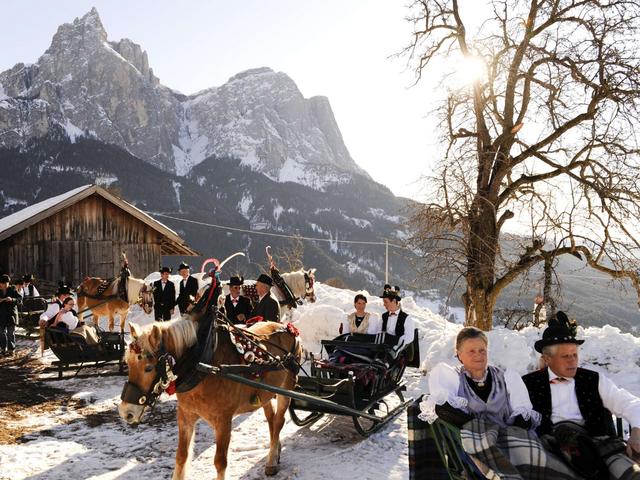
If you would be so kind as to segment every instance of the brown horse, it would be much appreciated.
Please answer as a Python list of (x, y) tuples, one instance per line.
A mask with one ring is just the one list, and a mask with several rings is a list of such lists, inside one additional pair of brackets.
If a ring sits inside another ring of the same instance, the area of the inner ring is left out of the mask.
[[(195, 424), (201, 417), (214, 429), (216, 448), (214, 462), (218, 480), (224, 480), (232, 426), (232, 418), (236, 415), (263, 408), (270, 430), (270, 446), (265, 469), (267, 475), (277, 474), (281, 447), (279, 437), (290, 401), (288, 397), (261, 390), (214, 375), (208, 375), (195, 387), (184, 393), (177, 393), (177, 416), (179, 436), (173, 480), (181, 480), (185, 478), (190, 456)], [(129, 424), (138, 424), (144, 412), (166, 388), (171, 377), (168, 373), (168, 355), (178, 360), (190, 346), (195, 345), (197, 324), (189, 319), (181, 319), (140, 327), (132, 323), (130, 327), (133, 341), (129, 346), (126, 356), (129, 374), (119, 407), (119, 415)], [(261, 322), (244, 331), (273, 355), (285, 358), (286, 354), (291, 354), (296, 362), (300, 362), (301, 348), (297, 338), (279, 323)], [(228, 365), (246, 363), (231, 340), (228, 327), (218, 326), (213, 365)], [(296, 386), (297, 374), (285, 368), (262, 373), (260, 382), (290, 390)], [(275, 411), (271, 401), (275, 396), (277, 401)]]
[(126, 318), (132, 305), (140, 304), (146, 314), (150, 314), (153, 306), (153, 297), (151, 288), (142, 280), (128, 276), (127, 281), (127, 291), (128, 301), (124, 301), (118, 294), (120, 278), (113, 279), (105, 289), (100, 288), (106, 281), (97, 277), (86, 277), (77, 289), (77, 299), (79, 312), (90, 308), (94, 324), (98, 325), (99, 317), (108, 316), (108, 330), (113, 331), (115, 322), (115, 314), (120, 316), (120, 329), (124, 333)]

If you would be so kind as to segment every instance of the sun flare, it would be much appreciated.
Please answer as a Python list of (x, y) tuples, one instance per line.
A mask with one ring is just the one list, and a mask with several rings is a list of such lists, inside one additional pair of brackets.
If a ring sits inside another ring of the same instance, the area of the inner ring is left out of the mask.
[(482, 58), (475, 56), (469, 56), (458, 59), (453, 66), (453, 77), (455, 86), (461, 88), (472, 84), (477, 81), (483, 80), (487, 74), (487, 68)]

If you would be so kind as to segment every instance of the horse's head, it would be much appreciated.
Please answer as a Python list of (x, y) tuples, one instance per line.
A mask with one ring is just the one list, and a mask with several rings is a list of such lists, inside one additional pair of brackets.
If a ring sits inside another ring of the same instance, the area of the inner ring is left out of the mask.
[(305, 283), (305, 297), (309, 302), (314, 303), (316, 299), (314, 288), (315, 278), (315, 273), (316, 269), (312, 268), (307, 271), (304, 271)]
[(143, 414), (147, 408), (152, 408), (158, 397), (168, 386), (172, 379), (171, 368), (173, 364), (173, 358), (165, 349), (163, 339), (163, 328), (158, 325), (154, 325), (143, 328), (131, 323), (130, 327), (132, 340), (127, 349), (125, 356), (128, 368), (128, 378), (121, 395), (121, 402), (118, 408), (121, 418), (131, 425), (139, 424)]
[(151, 287), (145, 283), (140, 290), (138, 302), (146, 314), (150, 314), (153, 310), (153, 306), (154, 302), (153, 293), (152, 287)]

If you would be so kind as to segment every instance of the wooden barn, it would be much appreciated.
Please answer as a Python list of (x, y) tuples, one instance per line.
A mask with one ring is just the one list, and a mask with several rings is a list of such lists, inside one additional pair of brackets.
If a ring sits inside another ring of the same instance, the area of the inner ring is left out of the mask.
[(114, 277), (119, 273), (121, 252), (126, 252), (132, 274), (138, 278), (158, 269), (162, 255), (178, 255), (187, 256), (198, 255), (175, 232), (132, 205), (98, 186), (87, 185), (33, 205), (6, 217), (0, 219), (0, 269), (15, 276), (33, 272), (37, 279), (52, 282), (64, 281), (73, 286), (78, 285), (87, 275), (108, 278)]

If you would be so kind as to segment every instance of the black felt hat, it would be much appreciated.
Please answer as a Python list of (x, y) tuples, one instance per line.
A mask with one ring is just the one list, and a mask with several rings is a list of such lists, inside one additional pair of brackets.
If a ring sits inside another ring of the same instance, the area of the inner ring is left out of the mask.
[(401, 299), (400, 288), (397, 286), (392, 287), (388, 284), (384, 284), (383, 294), (379, 297), (382, 298), (388, 298), (393, 300), (394, 299), (398, 301), (402, 300)]
[(34, 282), (35, 280), (34, 275), (32, 274), (25, 274), (22, 279), (26, 282)]
[(558, 311), (555, 316), (550, 319), (548, 327), (544, 330), (542, 339), (535, 342), (534, 347), (537, 352), (542, 353), (543, 348), (549, 346), (566, 343), (571, 343), (579, 345), (584, 343), (584, 339), (576, 339), (576, 334), (577, 324), (574, 320), (570, 320), (564, 312)]
[(1, 274), (3, 275), (0, 275), (0, 283), (8, 283), (10, 282), (10, 278), (9, 275), (5, 274)]
[(273, 280), (269, 276), (265, 274), (261, 274), (257, 279), (256, 281), (259, 282), (272, 286), (273, 284)]
[(178, 267), (178, 271), (185, 269), (190, 269), (190, 266), (184, 262), (181, 262)]
[(244, 278), (241, 276), (231, 276), (229, 280), (229, 285), (232, 286), (239, 286), (243, 285), (244, 281)]
[(71, 290), (70, 287), (62, 283), (60, 283), (56, 292), (56, 295), (60, 295), (64, 294), (69, 295), (71, 294)]
[(170, 274), (172, 273), (172, 269), (171, 267), (163, 266), (159, 271), (160, 273), (164, 273), (166, 272)]

